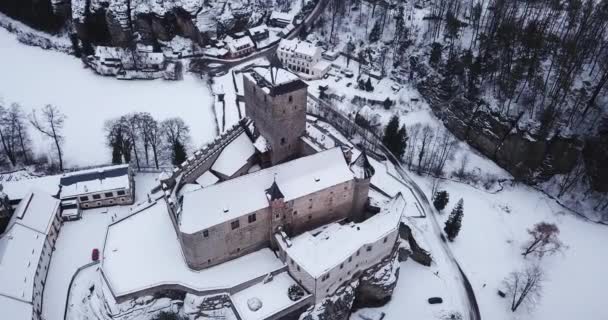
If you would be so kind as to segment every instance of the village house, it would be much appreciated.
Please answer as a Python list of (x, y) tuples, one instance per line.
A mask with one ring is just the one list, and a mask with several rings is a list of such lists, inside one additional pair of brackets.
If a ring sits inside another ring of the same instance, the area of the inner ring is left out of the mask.
[(327, 61), (321, 59), (321, 48), (316, 46), (311, 43), (295, 39), (291, 40), (283, 39), (280, 43), (277, 50), (277, 55), (283, 66), (307, 79), (317, 79), (322, 77), (329, 71), (331, 64)]
[(273, 11), (269, 19), (269, 24), (272, 26), (276, 27), (283, 28), (292, 23), (294, 19), (294, 17), (292, 14), (278, 11)]
[(78, 171), (71, 173), (65, 174), (61, 177), (59, 183), (61, 187), (60, 198), (62, 202), (71, 202), (74, 200), (78, 201), (78, 207), (83, 209), (107, 206), (132, 204), (134, 201), (134, 191), (135, 187), (129, 164), (125, 164)]
[(263, 24), (249, 29), (248, 32), (249, 36), (255, 41), (258, 42), (262, 40), (267, 39), (269, 36), (269, 31), (267, 25)]
[(255, 46), (250, 36), (244, 36), (240, 38), (233, 38), (229, 36), (224, 39), (226, 43), (230, 57), (235, 58), (244, 56), (254, 51), (255, 50)]
[(61, 226), (59, 201), (42, 191), (34, 191), (27, 194), (17, 206), (4, 234), (0, 239), (0, 311), (13, 315), (20, 315), (17, 319), (30, 319), (37, 320), (41, 319), (43, 291), (54, 246)]

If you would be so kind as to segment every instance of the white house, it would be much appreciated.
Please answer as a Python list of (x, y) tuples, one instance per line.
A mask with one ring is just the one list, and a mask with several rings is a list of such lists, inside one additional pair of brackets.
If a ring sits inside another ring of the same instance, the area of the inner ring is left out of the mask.
[(320, 78), (325, 75), (331, 66), (329, 62), (321, 59), (321, 48), (310, 43), (294, 39), (292, 40), (285, 39), (280, 42), (277, 51), (277, 55), (283, 66), (298, 74), (304, 78), (311, 79)]
[(79, 171), (62, 175), (60, 182), (61, 187), (60, 198), (64, 202), (68, 200), (77, 200), (80, 208), (91, 208), (105, 206), (133, 204), (134, 200), (134, 181), (128, 164), (124, 164)]
[(352, 223), (345, 224), (333, 223), (289, 239), (285, 234), (275, 235), (279, 248), (279, 256), (288, 267), (289, 272), (296, 281), (314, 295), (316, 303), (331, 294), (344, 283), (349, 281), (391, 254), (399, 237), (399, 226), (402, 213), (405, 207), (405, 200), (399, 192), (384, 208), (381, 212), (361, 223)]
[(227, 44), (228, 50), (231, 57), (240, 57), (246, 55), (255, 50), (255, 46), (250, 36), (246, 36), (235, 39), (228, 36), (225, 40)]

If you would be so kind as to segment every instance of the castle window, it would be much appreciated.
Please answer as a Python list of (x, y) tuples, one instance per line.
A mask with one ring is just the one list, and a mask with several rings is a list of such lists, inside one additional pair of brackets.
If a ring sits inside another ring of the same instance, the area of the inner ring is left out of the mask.
[(125, 195), (125, 191), (123, 190), (119, 190), (118, 192), (117, 190), (117, 195), (121, 196), (124, 195)]
[(349, 257), (348, 262), (352, 262), (352, 257), (353, 256)]
[(267, 97), (268, 96), (264, 95), (264, 102), (267, 102)]
[(292, 213), (295, 215), (297, 215), (298, 211), (297, 213), (297, 210)]
[(97, 194), (95, 194), (91, 197), (94, 199), (101, 199), (101, 195)]
[(383, 243), (386, 243), (388, 239), (386, 236), (383, 240)]
[(87, 201), (88, 200), (88, 196), (81, 196), (80, 199), (82, 201)]
[(357, 250), (356, 255), (357, 256), (361, 255), (360, 254), (360, 250)]
[(343, 269), (343, 266), (345, 265), (341, 264), (340, 267), (340, 269)]
[(290, 103), (293, 102), (293, 97), (290, 95), (288, 99)]
[(203, 237), (208, 237), (209, 235), (209, 234), (208, 230), (204, 230), (203, 233)]
[(232, 230), (239, 228), (240, 224), (239, 226), (239, 221), (237, 220), (232, 222), (231, 221), (231, 226)]
[(113, 193), (111, 192), (107, 192), (103, 195), (106, 197), (113, 197)]
[(248, 216), (248, 222), (251, 223), (255, 222), (256, 220), (256, 215), (255, 213)]
[(283, 136), (281, 139), (281, 145), (284, 145), (286, 142), (286, 140)]
[(299, 264), (297, 267), (297, 271), (301, 271), (300, 268)]
[(366, 251), (371, 252), (372, 250), (372, 246), (370, 245), (366, 247)]
[(312, 219), (312, 215), (309, 215), (308, 218), (308, 220), (311, 220)]

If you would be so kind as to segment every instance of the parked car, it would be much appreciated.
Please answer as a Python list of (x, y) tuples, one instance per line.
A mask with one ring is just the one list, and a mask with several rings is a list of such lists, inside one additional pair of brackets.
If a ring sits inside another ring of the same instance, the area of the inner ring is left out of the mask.
[(99, 259), (99, 250), (96, 248), (95, 247), (92, 251), (92, 257), (91, 255), (92, 261), (98, 261)]
[(442, 298), (438, 297), (432, 297), (428, 299), (428, 303), (431, 304), (439, 304), (443, 302)]

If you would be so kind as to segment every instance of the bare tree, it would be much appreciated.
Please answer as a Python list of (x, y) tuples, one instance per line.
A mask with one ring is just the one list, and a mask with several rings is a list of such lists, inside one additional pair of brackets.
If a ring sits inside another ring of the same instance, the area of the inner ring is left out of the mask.
[(17, 162), (16, 163), (15, 138), (14, 129), (11, 124), (8, 118), (8, 111), (0, 104), (0, 142), (2, 143), (2, 147), (4, 155), (8, 158), (12, 166), (15, 166)]
[(29, 136), (27, 130), (27, 126), (26, 117), (20, 105), (14, 102), (8, 112), (8, 119), (14, 129), (15, 136), (18, 142), (20, 149), (20, 154), (23, 159), (25, 164), (30, 164), (30, 156), (29, 158), (31, 139), (30, 141)]
[(559, 229), (555, 224), (544, 222), (538, 222), (532, 229), (528, 229), (531, 239), (524, 245), (522, 255), (525, 257), (530, 254), (534, 254), (542, 258), (546, 254), (552, 254), (562, 249), (563, 243), (558, 239)]
[(140, 116), (140, 126), (144, 141), (144, 147), (146, 155), (146, 160), (148, 164), (148, 151), (151, 147), (156, 169), (159, 168), (159, 160), (158, 158), (160, 145), (162, 141), (161, 129), (157, 121), (148, 113), (142, 113)]
[(544, 280), (544, 276), (542, 270), (539, 266), (533, 265), (535, 266), (529, 266), (522, 270), (512, 272), (504, 281), (507, 291), (511, 301), (511, 311), (515, 312), (520, 306), (525, 305), (532, 308), (540, 299), (542, 292), (542, 283)]
[(33, 110), (30, 116), (30, 122), (39, 132), (53, 140), (57, 151), (59, 163), (59, 169), (63, 172), (63, 158), (61, 146), (64, 139), (62, 132), (66, 116), (60, 112), (58, 108), (49, 104), (41, 109), (42, 117), (40, 120), (36, 115), (36, 110)]

